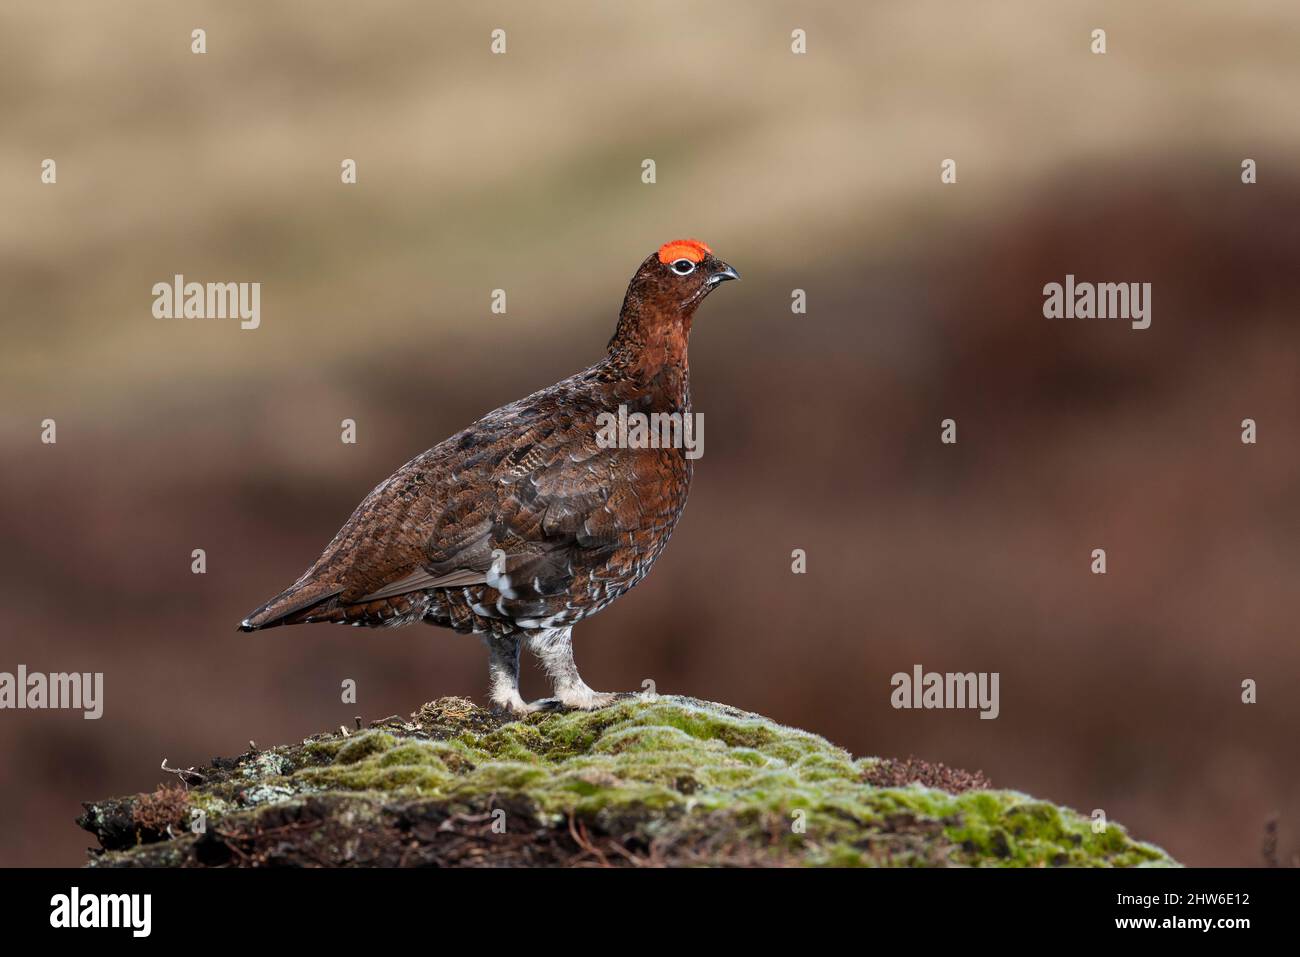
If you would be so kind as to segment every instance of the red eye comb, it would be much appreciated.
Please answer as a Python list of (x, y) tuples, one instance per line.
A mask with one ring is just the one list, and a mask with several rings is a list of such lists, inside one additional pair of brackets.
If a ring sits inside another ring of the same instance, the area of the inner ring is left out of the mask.
[(692, 239), (681, 239), (672, 241), (661, 246), (658, 252), (658, 258), (661, 263), (667, 264), (680, 259), (686, 259), (693, 263), (699, 263), (708, 255), (712, 253), (711, 248), (702, 242)]

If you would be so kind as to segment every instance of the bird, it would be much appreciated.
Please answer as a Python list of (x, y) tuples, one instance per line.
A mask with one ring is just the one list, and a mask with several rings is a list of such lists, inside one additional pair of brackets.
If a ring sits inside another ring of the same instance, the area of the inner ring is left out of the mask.
[[(689, 383), (688, 342), (695, 311), (714, 288), (740, 275), (699, 239), (666, 242), (642, 262), (631, 279), (605, 354), (587, 369), (495, 410), (406, 463), (365, 497), (312, 566), (296, 582), (245, 617), (237, 627), (246, 633), (286, 625), (326, 622), (368, 627), (391, 627), (421, 622), (480, 637), (488, 650), (489, 694), (493, 711), (518, 718), (539, 711), (600, 709), (623, 695), (594, 691), (583, 681), (573, 658), (572, 631), (576, 623), (605, 608), (645, 578), (669, 541), (686, 504), (697, 456), (680, 442), (634, 441), (637, 433), (622, 426), (638, 414), (658, 422), (695, 422)], [(522, 649), (536, 656), (552, 684), (552, 697), (526, 703), (518, 688)]]

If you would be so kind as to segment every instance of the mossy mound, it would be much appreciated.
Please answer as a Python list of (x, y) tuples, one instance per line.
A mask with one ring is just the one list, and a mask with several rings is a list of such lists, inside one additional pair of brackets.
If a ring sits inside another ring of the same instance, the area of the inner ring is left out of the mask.
[(822, 738), (733, 708), (682, 697), (628, 699), (601, 711), (534, 715), (523, 721), (503, 721), (463, 699), (445, 698), (426, 705), (407, 720), (388, 718), (363, 731), (314, 736), (300, 744), (249, 753), (183, 774), (184, 784), (89, 805), (79, 822), (102, 842), (91, 863), (98, 866), (419, 865), (695, 865), (1132, 866), (1175, 864), (1160, 848), (1133, 840), (1115, 823), (1095, 834), (1090, 822), (1075, 812), (1016, 792), (989, 789), (982, 777), (927, 764), (852, 757)]

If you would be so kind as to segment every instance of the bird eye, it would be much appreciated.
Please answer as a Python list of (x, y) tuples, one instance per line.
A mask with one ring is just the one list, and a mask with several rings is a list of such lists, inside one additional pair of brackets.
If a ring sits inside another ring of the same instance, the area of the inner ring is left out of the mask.
[(695, 264), (686, 258), (675, 260), (671, 265), (672, 270), (680, 275), (689, 275), (695, 268)]

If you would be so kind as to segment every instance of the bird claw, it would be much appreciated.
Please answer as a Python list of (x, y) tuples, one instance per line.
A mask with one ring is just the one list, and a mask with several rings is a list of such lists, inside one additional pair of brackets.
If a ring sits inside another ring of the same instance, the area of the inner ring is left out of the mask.
[(489, 709), (490, 713), (498, 718), (506, 720), (520, 720), (536, 713), (547, 713), (568, 710), (567, 706), (557, 698), (547, 698), (530, 702), (518, 701), (495, 703)]
[(540, 699), (530, 702), (523, 701), (498, 703), (492, 705), (490, 711), (494, 716), (507, 720), (519, 720), (536, 713), (554, 713), (579, 710), (586, 711), (602, 709), (620, 701), (639, 699), (644, 696), (637, 692), (604, 693), (589, 690), (562, 697), (558, 696)]
[(566, 710), (567, 706), (558, 698), (552, 697), (529, 702), (527, 706), (528, 713), (547, 712), (554, 712)]
[(612, 705), (620, 698), (620, 694), (597, 692), (585, 688), (580, 691), (574, 692), (567, 695), (563, 695), (558, 698), (564, 708), (574, 710), (597, 710)]

